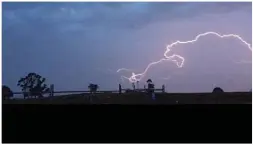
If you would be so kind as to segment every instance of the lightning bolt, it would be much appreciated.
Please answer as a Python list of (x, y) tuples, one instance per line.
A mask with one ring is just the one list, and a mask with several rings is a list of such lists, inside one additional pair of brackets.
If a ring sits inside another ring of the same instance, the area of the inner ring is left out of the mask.
[[(251, 44), (248, 43), (244, 40), (238, 35), (234, 34), (228, 34), (222, 35), (216, 32), (207, 32), (197, 35), (193, 40), (183, 41), (179, 41), (179, 40), (172, 43), (168, 45), (167, 44), (166, 50), (164, 53), (164, 57), (157, 61), (149, 63), (145, 70), (142, 73), (136, 74), (133, 72), (132, 71), (132, 76), (129, 77), (123, 76), (120, 77), (123, 78), (128, 79), (131, 83), (139, 81), (145, 76), (147, 72), (152, 66), (160, 63), (164, 61), (170, 61), (175, 62), (178, 68), (182, 68), (184, 64), (185, 59), (182, 56), (175, 54), (169, 56), (167, 55), (171, 50), (171, 48), (177, 46), (175, 45), (184, 44), (193, 43), (199, 40), (199, 38), (209, 35), (214, 35), (220, 38), (234, 38), (239, 40), (244, 44), (252, 51)], [(129, 69), (123, 68), (119, 69), (116, 71), (119, 72), (123, 70), (125, 70), (129, 71)], [(180, 61), (176, 60), (179, 59)]]
[(122, 69), (118, 69), (117, 72), (117, 73), (121, 71), (127, 71), (132, 72), (132, 69), (120, 68)]

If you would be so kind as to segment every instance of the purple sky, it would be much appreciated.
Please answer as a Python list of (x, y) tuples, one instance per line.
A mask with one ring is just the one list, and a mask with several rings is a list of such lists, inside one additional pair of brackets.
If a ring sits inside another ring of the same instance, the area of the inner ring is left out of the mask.
[[(48, 84), (55, 83), (55, 90), (86, 90), (90, 82), (98, 84), (102, 90), (116, 89), (121, 81), (120, 76), (124, 75), (130, 77), (132, 72), (124, 72), (116, 73), (117, 69), (122, 68), (133, 69), (135, 73), (141, 73), (150, 62), (158, 60), (162, 58), (167, 45), (177, 40), (185, 41), (194, 39), (197, 34), (212, 31), (222, 34), (238, 34), (246, 41), (251, 44), (252, 36), (252, 22), (251, 18), (252, 4), (247, 2), (207, 3), (188, 2), (174, 3), (170, 2), (158, 3), (100, 3), (89, 3), (85, 2), (79, 3), (45, 3), (3, 2), (3, 9), (2, 45), (3, 63), (3, 84), (8, 86), (15, 91), (21, 91), (16, 85), (19, 78), (30, 72), (36, 72), (46, 78)], [(249, 91), (251, 87), (252, 63), (239, 63), (252, 60), (252, 52), (243, 43), (236, 39), (221, 39), (212, 35), (201, 38), (198, 42), (193, 44), (179, 45), (173, 48), (173, 52), (185, 57), (185, 64), (183, 68), (179, 68), (171, 61), (164, 62), (153, 67), (149, 70), (141, 85), (150, 77), (159, 89), (164, 83), (168, 92), (211, 92), (214, 85), (222, 87), (226, 91)], [(132, 86), (126, 81), (122, 84), (125, 89)]]

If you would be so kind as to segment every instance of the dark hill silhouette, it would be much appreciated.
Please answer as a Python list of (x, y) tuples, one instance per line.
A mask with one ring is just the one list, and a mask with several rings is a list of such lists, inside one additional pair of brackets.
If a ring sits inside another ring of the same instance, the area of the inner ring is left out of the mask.
[[(225, 92), (216, 94), (210, 93), (155, 93), (156, 97), (156, 100), (152, 100), (152, 98), (147, 93), (143, 92), (131, 92), (127, 93), (100, 93), (92, 94), (88, 93), (57, 96), (45, 98), (37, 99), (33, 98), (24, 100), (4, 100), (3, 103), (6, 104), (252, 104), (252, 96), (251, 92)], [(92, 99), (88, 98), (92, 96)]]
[(219, 93), (223, 93), (224, 92), (220, 87), (216, 87), (214, 88), (212, 93), (216, 93), (215, 94)]

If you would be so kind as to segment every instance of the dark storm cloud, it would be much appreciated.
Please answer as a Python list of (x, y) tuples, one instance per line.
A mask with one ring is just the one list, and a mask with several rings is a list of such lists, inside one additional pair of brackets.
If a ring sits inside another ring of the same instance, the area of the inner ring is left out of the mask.
[(41, 3), (3, 3), (3, 13), (4, 19), (11, 19), (12, 21), (23, 22), (32, 20), (41, 21), (62, 27), (68, 27), (60, 25), (63, 23), (76, 23), (80, 24), (80, 30), (82, 27), (101, 26), (111, 28), (119, 27), (132, 28), (144, 26), (153, 21), (161, 20), (170, 21), (174, 19), (187, 18), (211, 13), (228, 12), (240, 10), (245, 10), (243, 11), (251, 10), (251, 3), (244, 2), (232, 3), (199, 3), (175, 3), (129, 3), (118, 3), (114, 2), (106, 3), (48, 3)]

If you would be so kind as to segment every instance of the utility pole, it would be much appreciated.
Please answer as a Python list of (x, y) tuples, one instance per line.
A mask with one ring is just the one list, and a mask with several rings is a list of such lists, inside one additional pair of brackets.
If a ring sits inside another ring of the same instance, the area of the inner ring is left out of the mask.
[(119, 85), (119, 94), (123, 93), (122, 92), (122, 88), (120, 83)]
[(53, 97), (54, 95), (54, 85), (52, 83), (50, 86), (50, 97)]
[(133, 90), (135, 90), (135, 85), (136, 84), (132, 83)]
[(162, 85), (162, 93), (166, 92), (165, 91), (165, 85)]

